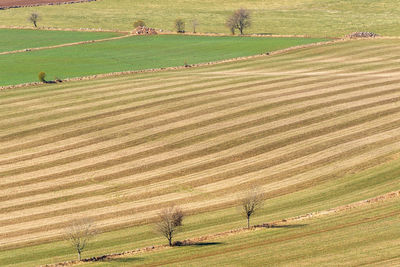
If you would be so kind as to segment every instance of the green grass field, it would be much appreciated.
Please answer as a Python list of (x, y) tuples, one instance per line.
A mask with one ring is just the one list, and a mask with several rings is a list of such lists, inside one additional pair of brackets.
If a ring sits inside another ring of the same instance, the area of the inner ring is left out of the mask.
[(43, 71), (48, 75), (48, 79), (53, 79), (55, 76), (62, 79), (97, 74), (124, 71), (178, 66), (182, 66), (186, 63), (191, 64), (200, 63), (253, 55), (304, 44), (322, 41), (322, 39), (304, 38), (265, 38), (231, 37), (188, 36), (172, 35), (160, 35), (156, 36), (136, 36), (110, 41), (35, 51), (14, 54), (0, 55), (0, 86), (39, 81), (37, 77), (39, 72)]
[(274, 229), (265, 229), (249, 233), (243, 233), (233, 236), (214, 239), (207, 242), (201, 242), (197, 245), (182, 247), (178, 247), (157, 252), (122, 257), (117, 259), (92, 264), (84, 266), (233, 266), (358, 266), (362, 265), (373, 266), (398, 266), (400, 262), (399, 230), (400, 226), (400, 210), (398, 206), (400, 201), (392, 202), (324, 217), (283, 224), (285, 227)]
[[(75, 217), (91, 217), (102, 231), (84, 255), (85, 257), (123, 251), (166, 242), (153, 232), (151, 223), (159, 210), (173, 203), (178, 204), (190, 214), (177, 240), (223, 231), (246, 225), (236, 209), (238, 195), (255, 183), (268, 199), (253, 224), (290, 217), (366, 199), (399, 189), (400, 142), (399, 39), (351, 41), (306, 48), (288, 53), (198, 68), (132, 75), (0, 91), (0, 266), (33, 266), (76, 258), (75, 253), (62, 238), (66, 227)], [(261, 234), (239, 236), (224, 240), (217, 246), (186, 248), (140, 256), (143, 263), (161, 263), (165, 259), (176, 260), (177, 264), (199, 264), (203, 258), (216, 263), (225, 263), (223, 252), (239, 265), (252, 252), (262, 255), (269, 247), (267, 239), (304, 234), (321, 229), (328, 229), (349, 223), (349, 227), (278, 244), (275, 253), (287, 245), (295, 251), (292, 257), (288, 250), (281, 256), (270, 259), (277, 264), (290, 265), (302, 258), (327, 265), (339, 262), (350, 265), (364, 264), (365, 254), (381, 251), (378, 261), (393, 258), (398, 250), (398, 201), (369, 211), (309, 222), (307, 228), (279, 229)], [(235, 255), (241, 242), (250, 242), (254, 249), (244, 250), (242, 255)], [(325, 245), (330, 257), (323, 257), (315, 241)], [(357, 233), (371, 228), (376, 232), (368, 236), (361, 236)], [(387, 216), (370, 224), (359, 223), (382, 215)], [(362, 248), (357, 252), (343, 250), (357, 244)], [(126, 259), (126, 264), (139, 263), (135, 259)], [(349, 238), (345, 240), (335, 238), (335, 233)], [(198, 259), (191, 257), (196, 253), (205, 255)], [(307, 251), (304, 242), (313, 244)], [(376, 239), (382, 246), (373, 244)]]
[(186, 20), (186, 31), (191, 31), (191, 20), (196, 19), (200, 24), (197, 31), (204, 32), (214, 32), (229, 33), (228, 29), (224, 25), (226, 17), (235, 9), (242, 7), (249, 8), (253, 12), (254, 24), (248, 33), (297, 34), (304, 34), (316, 37), (337, 37), (356, 31), (372, 31), (382, 35), (400, 35), (400, 8), (397, 0), (374, 1), (356, 0), (293, 0), (271, 1), (260, 0), (220, 1), (207, 0), (203, 1), (170, 0), (154, 1), (136, 0), (103, 0), (89, 3), (72, 5), (36, 7), (0, 11), (1, 16), (0, 25), (18, 25), (29, 26), (28, 17), (31, 12), (37, 12), (43, 17), (38, 26), (43, 26), (67, 28), (96, 28), (130, 30), (135, 20), (143, 19), (149, 26), (166, 30), (173, 30), (173, 23), (176, 18), (180, 17)]
[(103, 39), (118, 36), (120, 35), (115, 33), (95, 32), (85, 32), (63, 31), (24, 30), (6, 29), (0, 29), (0, 53), (3, 52), (18, 50), (29, 48), (33, 48), (50, 46), (76, 42)]

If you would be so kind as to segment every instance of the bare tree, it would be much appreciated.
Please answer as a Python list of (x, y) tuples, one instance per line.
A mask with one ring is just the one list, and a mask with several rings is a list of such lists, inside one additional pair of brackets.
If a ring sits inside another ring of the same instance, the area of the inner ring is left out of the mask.
[(193, 33), (196, 33), (196, 29), (199, 24), (199, 22), (195, 19), (191, 21), (193, 22), (192, 23)]
[(226, 25), (230, 30), (233, 35), (235, 33), (235, 29), (239, 30), (241, 35), (243, 35), (244, 29), (245, 29), (251, 26), (251, 14), (249, 10), (242, 8), (241, 8), (237, 10), (229, 17), (228, 18), (226, 22)]
[(78, 254), (78, 259), (80, 262), (82, 252), (84, 251), (88, 243), (96, 233), (93, 222), (91, 220), (84, 218), (85, 219), (74, 220), (71, 224), (66, 230), (66, 239), (68, 239), (72, 245), (76, 250)]
[(159, 221), (156, 225), (156, 231), (158, 232), (167, 238), (169, 243), (169, 246), (172, 246), (172, 240), (174, 235), (177, 231), (180, 226), (182, 226), (182, 223), (184, 215), (181, 209), (177, 207), (173, 207), (166, 208), (161, 211), (158, 216)]
[(249, 229), (250, 227), (250, 218), (261, 206), (263, 202), (262, 194), (254, 187), (249, 190), (246, 193), (244, 197), (241, 201), (241, 205), (243, 213), (246, 216), (247, 220), (247, 225)]
[(235, 35), (236, 23), (236, 16), (235, 18), (232, 14), (232, 16), (228, 17), (225, 24), (227, 28), (228, 27), (232, 35)]
[(39, 14), (37, 13), (31, 13), (30, 18), (29, 16), (29, 21), (33, 23), (35, 28), (36, 26), (37, 28), (37, 22), (39, 19)]
[(181, 19), (176, 19), (175, 22), (175, 28), (178, 33), (184, 33), (185, 31), (185, 22)]

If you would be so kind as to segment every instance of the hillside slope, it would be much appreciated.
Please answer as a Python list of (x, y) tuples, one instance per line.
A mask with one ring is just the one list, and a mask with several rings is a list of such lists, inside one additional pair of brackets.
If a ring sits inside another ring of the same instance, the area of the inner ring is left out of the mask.
[[(211, 232), (219, 231), (221, 219), (236, 225), (241, 222), (234, 207), (239, 193), (252, 184), (258, 185), (265, 193), (275, 211), (274, 216), (281, 218), (316, 210), (320, 199), (329, 207), (374, 196), (398, 189), (398, 157), (400, 149), (400, 100), (398, 59), (400, 55), (399, 40), (368, 40), (347, 42), (304, 49), (285, 54), (201, 68), (109, 78), (100, 80), (0, 91), (0, 215), (0, 246), (8, 263), (37, 262), (49, 257), (65, 258), (65, 244), (34, 246), (39, 251), (43, 249), (46, 253), (25, 254), (32, 249), (20, 248), (60, 240), (69, 221), (76, 217), (92, 217), (103, 231), (120, 230), (103, 235), (93, 253), (110, 246), (120, 251), (123, 243), (130, 247), (135, 239), (120, 229), (150, 222), (161, 208), (176, 203), (189, 213), (196, 214), (206, 211), (215, 211)], [(132, 231), (147, 232), (136, 239), (143, 243), (153, 243), (155, 237), (146, 225)], [(358, 177), (352, 175), (387, 162), (386, 169), (375, 169)], [(302, 194), (302, 205), (295, 204), (293, 194)], [(272, 213), (266, 208), (263, 217)], [(197, 214), (194, 220), (205, 220)]]

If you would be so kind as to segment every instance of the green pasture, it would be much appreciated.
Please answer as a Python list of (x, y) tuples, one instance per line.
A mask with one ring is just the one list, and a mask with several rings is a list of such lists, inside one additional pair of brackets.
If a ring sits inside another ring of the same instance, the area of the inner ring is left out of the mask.
[(4, 10), (0, 11), (0, 25), (9, 26), (13, 25), (32, 26), (27, 19), (32, 12), (38, 12), (41, 17), (38, 25), (45, 27), (76, 28), (95, 28), (128, 30), (132, 29), (133, 22), (142, 18), (149, 26), (169, 31), (173, 30), (174, 19), (181, 18), (186, 21), (186, 31), (192, 31), (192, 20), (196, 19), (200, 25), (196, 28), (200, 32), (209, 32), (230, 33), (224, 25), (227, 16), (240, 7), (248, 8), (253, 14), (253, 26), (246, 33), (281, 34), (296, 34), (323, 37), (342, 36), (355, 31), (372, 31), (382, 35), (400, 35), (400, 6), (397, 0), (374, 1), (358, 0), (284, 0), (280, 1), (250, 0), (236, 0), (218, 1), (210, 0), (198, 1), (176, 0), (147, 1), (143, 0), (99, 0), (95, 2), (78, 4), (36, 7)]
[(0, 29), (0, 53), (3, 52), (19, 50), (24, 49), (50, 46), (83, 41), (95, 40), (108, 38), (120, 35), (116, 33), (96, 32), (87, 32), (65, 31), (54, 31), (32, 30)]
[[(135, 256), (101, 264), (101, 266), (118, 266), (122, 263), (138, 265), (166, 260), (180, 262), (179, 258), (219, 251), (215, 257), (210, 257), (210, 262), (243, 265), (251, 255), (258, 255), (254, 265), (258, 266), (272, 263), (286, 266), (298, 261), (304, 264), (310, 259), (317, 264), (324, 261), (326, 265), (344, 262), (351, 256), (353, 263), (363, 263), (363, 254), (351, 250), (352, 246), (357, 249), (376, 252), (377, 246), (371, 242), (387, 243), (385, 249), (381, 250), (380, 259), (393, 256), (398, 250), (398, 246), (387, 249), (399, 235), (399, 216), (385, 218), (370, 223), (365, 219), (395, 211), (399, 212), (399, 201), (386, 204), (381, 208), (367, 207), (361, 212), (357, 209), (334, 216), (330, 216), (298, 222), (305, 227), (280, 228), (258, 231), (248, 234), (242, 234), (219, 240), (210, 240), (216, 245), (179, 248)], [(400, 173), (400, 158), (388, 163), (357, 174), (348, 174), (314, 187), (265, 201), (263, 207), (251, 222), (255, 224), (277, 220), (352, 203), (399, 189), (398, 184)], [(84, 257), (88, 257), (119, 252), (166, 242), (154, 232), (152, 225), (143, 225), (115, 231), (99, 234), (84, 253)], [(240, 215), (238, 206), (221, 210), (188, 216), (184, 222), (184, 227), (174, 240), (181, 240), (247, 226), (245, 218)], [(36, 266), (40, 264), (53, 263), (76, 258), (75, 252), (65, 240), (51, 243), (0, 252), (0, 266)], [(341, 230), (295, 238), (291, 241), (257, 246), (253, 246), (248, 249), (243, 249), (243, 253), (226, 250), (227, 248), (262, 242), (266, 240), (327, 229), (354, 222), (359, 222), (353, 227), (345, 227)], [(194, 266), (208, 262), (208, 257), (206, 261), (193, 259), (188, 262), (182, 261), (182, 265), (188, 266), (189, 262)], [(325, 259), (319, 248), (325, 247), (332, 257)], [(284, 252), (284, 257), (277, 256)], [(292, 248), (287, 251), (286, 246)]]
[(17, 84), (38, 81), (37, 74), (42, 71), (47, 74), (48, 79), (77, 77), (96, 74), (134, 70), (138, 70), (176, 66), (182, 66), (186, 63), (191, 64), (214, 61), (238, 57), (248, 56), (305, 44), (322, 41), (324, 39), (302, 38), (266, 38), (232, 37), (189, 36), (177, 35), (160, 35), (156, 36), (134, 36), (116, 40), (43, 50), (12, 54), (0, 55), (0, 86)]
[(123, 257), (103, 262), (89, 264), (85, 266), (215, 266), (355, 266), (368, 265), (375, 266), (383, 261), (383, 266), (394, 266), (400, 262), (399, 254), (400, 249), (398, 245), (399, 239), (400, 216), (399, 201), (397, 201), (367, 209), (358, 209), (350, 212), (289, 223), (286, 227), (271, 229), (264, 229), (252, 232), (243, 233), (232, 236), (208, 240), (194, 245), (163, 250), (156, 252)]

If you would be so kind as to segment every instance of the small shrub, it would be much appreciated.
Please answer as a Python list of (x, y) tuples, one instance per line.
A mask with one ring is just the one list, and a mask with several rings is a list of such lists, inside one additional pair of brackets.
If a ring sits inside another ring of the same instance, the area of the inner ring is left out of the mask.
[(142, 27), (146, 26), (145, 22), (142, 20), (138, 20), (136, 21), (135, 21), (133, 25), (135, 29), (136, 28), (140, 26), (141, 27)]
[(38, 75), (39, 81), (45, 83), (46, 83), (45, 76), (46, 78), (46, 76), (45, 72), (40, 72)]
[(185, 22), (181, 19), (176, 19), (175, 22), (175, 28), (178, 34), (179, 33), (184, 33), (185, 31)]

